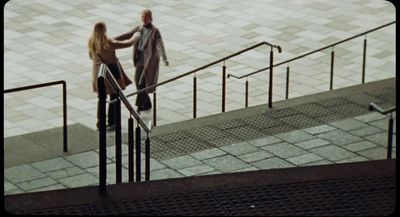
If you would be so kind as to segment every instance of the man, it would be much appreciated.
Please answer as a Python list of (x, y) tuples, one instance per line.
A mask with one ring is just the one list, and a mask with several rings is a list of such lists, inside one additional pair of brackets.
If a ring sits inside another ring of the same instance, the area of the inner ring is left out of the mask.
[[(117, 40), (123, 40), (131, 38), (135, 32), (141, 32), (141, 36), (138, 42), (133, 47), (133, 61), (135, 68), (135, 82), (138, 90), (157, 84), (159, 71), (160, 54), (165, 65), (168, 66), (169, 64), (166, 56), (162, 38), (159, 29), (152, 24), (152, 12), (148, 9), (142, 10), (141, 17), (142, 25), (137, 26), (129, 32), (114, 38)], [(152, 105), (148, 93), (153, 93), (156, 88), (152, 88), (144, 92), (138, 93), (135, 104), (138, 107), (136, 111), (145, 111), (151, 109)]]

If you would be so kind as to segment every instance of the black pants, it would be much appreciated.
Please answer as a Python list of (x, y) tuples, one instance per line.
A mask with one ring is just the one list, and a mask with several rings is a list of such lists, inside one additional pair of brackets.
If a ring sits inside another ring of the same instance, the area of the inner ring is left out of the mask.
[[(115, 109), (114, 104), (110, 104), (109, 102), (108, 106), (107, 119), (107, 125), (110, 126), (115, 124)], [(119, 68), (117, 64), (107, 64), (107, 66), (110, 70), (112, 75), (113, 75), (116, 80), (119, 79), (121, 74)], [(118, 97), (118, 95), (116, 94), (112, 94), (108, 97), (110, 97), (110, 101), (112, 101)], [(97, 109), (97, 117), (99, 120), (99, 106)], [(97, 121), (97, 127), (99, 127), (99, 123)]]
[[(143, 68), (144, 70), (144, 66), (142, 63), (143, 61), (142, 57), (139, 57), (138, 63), (136, 64), (135, 77), (135, 82), (137, 90), (138, 90), (142, 89), (146, 87), (146, 82), (144, 78), (143, 78), (141, 83), (139, 83), (140, 79), (140, 76), (144, 73)], [(149, 96), (147, 92), (145, 91), (146, 92), (142, 92), (137, 95), (135, 105), (138, 106), (138, 109), (146, 109), (151, 108), (151, 101)], [(143, 54), (140, 52), (139, 56), (141, 56)]]

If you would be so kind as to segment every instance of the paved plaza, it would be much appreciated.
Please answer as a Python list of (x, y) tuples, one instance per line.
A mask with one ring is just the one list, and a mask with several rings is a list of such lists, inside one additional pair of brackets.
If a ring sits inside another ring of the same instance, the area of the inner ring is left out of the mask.
[[(150, 180), (154, 180), (237, 172), (317, 165), (377, 160), (387, 159), (388, 116), (373, 112), (368, 112), (367, 108), (360, 107), (364, 102), (349, 100), (358, 95), (357, 99), (362, 99), (369, 95), (368, 99), (376, 102), (381, 99), (387, 99), (386, 105), (394, 104), (395, 90), (393, 79), (384, 82), (380, 82), (378, 88), (359, 86), (369, 91), (353, 94), (361, 91), (354, 87), (347, 91), (347, 96), (326, 98), (328, 93), (314, 95), (313, 99), (320, 99), (315, 101), (296, 105), (289, 105), (285, 108), (278, 104), (276, 109), (259, 114), (253, 113), (249, 116), (230, 120), (228, 116), (233, 113), (225, 113), (222, 121), (208, 121), (206, 126), (197, 126), (190, 129), (178, 130), (185, 126), (181, 123), (172, 127), (173, 131), (167, 129), (162, 133), (154, 133), (151, 139)], [(76, 153), (72, 153), (46, 159), (22, 163), (15, 163), (4, 170), (5, 180), (5, 194), (11, 194), (98, 185), (99, 179), (99, 152), (97, 147)], [(116, 184), (115, 166), (116, 158), (114, 142), (109, 140), (107, 154), (107, 184)], [(125, 141), (122, 150), (122, 182), (128, 182), (128, 147)], [(396, 127), (395, 129), (392, 158), (396, 158)], [(142, 152), (142, 180), (144, 180), (144, 156)], [(6, 139), (6, 146), (11, 147), (18, 144), (9, 144)], [(338, 95), (340, 91), (335, 91), (331, 94)], [(96, 147), (96, 142), (87, 142)], [(14, 160), (7, 156), (6, 161)], [(15, 156), (15, 151), (8, 154)], [(78, 135), (84, 139), (86, 135)], [(108, 133), (109, 138), (114, 134)]]
[[(163, 37), (170, 65), (166, 67), (161, 64), (159, 81), (163, 81), (209, 63), (260, 42), (265, 41), (282, 46), (283, 52), (274, 54), (274, 61), (279, 62), (327, 45), (395, 20), (395, 8), (390, 2), (381, 0), (324, 1), (310, 0), (294, 1), (266, 0), (245, 1), (233, 0), (186, 1), (182, 0), (148, 1), (136, 1), (114, 0), (105, 2), (97, 0), (87, 1), (76, 0), (66, 1), (44, 0), (11, 0), (4, 6), (4, 88), (7, 89), (57, 80), (67, 81), (68, 115), (68, 124), (80, 123), (95, 130), (97, 97), (91, 90), (91, 61), (88, 56), (87, 41), (96, 22), (103, 21), (108, 25), (108, 36), (115, 36), (128, 31), (140, 22), (140, 11), (149, 7), (153, 12), (155, 25), (159, 27)], [(4, 95), (4, 133), (6, 137), (62, 126), (62, 95), (61, 86), (49, 87)], [(289, 64), (291, 68), (289, 98), (329, 90), (330, 48)], [(368, 42), (366, 68), (366, 82), (395, 77), (395, 24), (366, 35)], [(192, 118), (192, 75), (157, 88), (158, 126)], [(336, 46), (334, 89), (361, 83), (362, 50), (364, 36)], [(221, 63), (197, 73), (198, 81), (198, 117), (221, 112)], [(227, 72), (238, 76), (269, 66), (269, 47), (263, 46), (226, 61)], [(244, 108), (245, 80), (229, 78), (227, 82), (226, 111)], [(265, 72), (249, 78), (249, 106), (267, 103), (267, 89), (268, 77)], [(286, 65), (274, 69), (273, 101), (283, 100), (285, 96)], [(131, 48), (118, 50), (117, 54), (129, 77), (133, 79), (133, 65), (131, 59)], [(132, 84), (124, 93), (130, 94), (136, 90)], [(145, 119), (150, 121), (152, 114), (142, 113)], [(122, 117), (128, 117), (128, 112), (123, 110)], [(134, 104), (135, 97), (130, 97), (130, 103)]]
[[(159, 82), (166, 80), (263, 41), (281, 45), (283, 53), (274, 52), (274, 61), (280, 62), (390, 22), (395, 20), (395, 8), (391, 3), (381, 0), (324, 1), (310, 0), (293, 1), (265, 0), (240, 1), (236, 0), (218, 0), (196, 1), (173, 0), (125, 1), (121, 0), (99, 1), (12, 0), (4, 6), (4, 89), (12, 88), (64, 79), (67, 83), (68, 125), (79, 124), (95, 132), (97, 97), (91, 90), (91, 61), (88, 56), (87, 41), (94, 24), (99, 21), (107, 22), (109, 36), (115, 36), (128, 31), (138, 24), (141, 10), (148, 8), (153, 11), (154, 23), (162, 33), (170, 66), (161, 65)], [(367, 113), (308, 127), (223, 145), (179, 156), (151, 157), (151, 180), (181, 177), (255, 170), (374, 160), (386, 158), (387, 125), (388, 117), (375, 113)], [(4, 182), (5, 194), (12, 194), (91, 185), (98, 185), (98, 148), (81, 152), (13, 166), (4, 169)], [(335, 64), (334, 89), (361, 84), (362, 47), (364, 37), (368, 40), (366, 68), (366, 82), (395, 77), (395, 24), (335, 47)], [(55, 86), (15, 93), (4, 94), (4, 138), (42, 131), (62, 126), (62, 88)], [(289, 99), (329, 90), (330, 52), (331, 48), (289, 64), (291, 68)], [(157, 126), (161, 126), (192, 119), (192, 75), (157, 88)], [(221, 112), (221, 81), (222, 63), (196, 73), (198, 84), (198, 118)], [(269, 65), (269, 47), (261, 47), (225, 62), (229, 74), (242, 75)], [(267, 103), (267, 76), (265, 72), (249, 78), (250, 88), (249, 107)], [(229, 78), (227, 82), (227, 111), (244, 108), (244, 80)], [(274, 68), (274, 103), (285, 98), (286, 65)], [(129, 76), (133, 81), (133, 67), (130, 49), (118, 50), (117, 55)], [(109, 146), (108, 162), (109, 184), (115, 183), (115, 146)], [(123, 181), (127, 181), (127, 155), (123, 154)], [(152, 117), (152, 112), (142, 112), (141, 116), (148, 122)], [(126, 94), (134, 92), (136, 88), (132, 85), (125, 90)], [(127, 132), (126, 120), (122, 121), (122, 132)], [(123, 120), (128, 119), (128, 111), (122, 110)], [(135, 96), (129, 101), (134, 104)], [(123, 145), (125, 154), (128, 146)]]

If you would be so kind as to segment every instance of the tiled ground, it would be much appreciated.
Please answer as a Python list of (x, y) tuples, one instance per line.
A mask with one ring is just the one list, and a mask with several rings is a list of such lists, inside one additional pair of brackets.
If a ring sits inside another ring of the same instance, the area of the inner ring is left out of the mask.
[[(387, 149), (387, 127), (388, 117), (375, 113), (363, 115), (309, 128), (296, 130), (242, 142), (229, 144), (215, 148), (200, 151), (177, 157), (158, 159), (151, 158), (151, 180), (203, 175), (267, 169), (338, 163), (386, 159)], [(4, 170), (5, 177), (4, 182), (5, 194), (11, 194), (77, 187), (91, 185), (98, 185), (98, 150), (94, 150), (8, 168)], [(108, 149), (108, 165), (107, 170), (109, 184), (115, 183), (115, 147), (111, 145)], [(123, 145), (122, 173), (124, 182), (128, 181), (128, 154), (127, 146)], [(396, 134), (394, 140), (392, 157), (396, 159)]]
[[(87, 53), (87, 40), (96, 21), (105, 21), (108, 26), (108, 35), (113, 36), (126, 32), (139, 22), (139, 14), (142, 9), (149, 8), (153, 11), (155, 25), (161, 29), (171, 67), (161, 66), (160, 81), (168, 79), (265, 40), (282, 47), (283, 53), (273, 55), (276, 63), (395, 20), (395, 9), (388, 1), (376, 0), (326, 1), (310, 0), (294, 1), (264, 0), (243, 1), (237, 0), (197, 1), (179, 0), (157, 1), (130, 1), (114, 0), (105, 2), (97, 0), (89, 1), (74, 0), (68, 1), (42, 0), (11, 0), (4, 7), (4, 89), (63, 79), (67, 82), (68, 96), (68, 124), (80, 123), (94, 129), (96, 121), (96, 95), (91, 92), (90, 78), (91, 63)], [(4, 95), (4, 133), (6, 137), (57, 127), (62, 125), (62, 109), (61, 86), (8, 94)], [(291, 68), (289, 97), (293, 97), (329, 90), (330, 49), (323, 51), (289, 64)], [(158, 115), (157, 124), (160, 125), (192, 118), (192, 75), (158, 88)], [(395, 76), (394, 32), (395, 24), (365, 36), (368, 40), (366, 82)], [(336, 47), (334, 89), (360, 83), (361, 71), (363, 36)], [(198, 72), (198, 117), (221, 112), (221, 79), (222, 63)], [(252, 51), (226, 61), (227, 71), (232, 74), (241, 75), (269, 65), (269, 48), (261, 47)], [(227, 111), (244, 107), (244, 80), (229, 78), (227, 82)], [(265, 72), (250, 78), (250, 106), (266, 103), (267, 81)], [(274, 101), (284, 99), (286, 65), (274, 69)], [(129, 76), (133, 79), (133, 69), (130, 49), (123, 49), (117, 53)], [(142, 113), (143, 118), (149, 121), (152, 117), (151, 113)], [(125, 92), (130, 94), (136, 90), (132, 84)], [(129, 116), (124, 110), (123, 117)], [(135, 97), (130, 98), (132, 105)]]
[[(68, 92), (68, 124), (79, 123), (95, 129), (97, 96), (91, 92), (90, 78), (91, 64), (86, 47), (88, 37), (95, 22), (104, 20), (108, 25), (108, 35), (114, 36), (127, 31), (139, 22), (139, 14), (142, 9), (149, 8), (153, 11), (155, 24), (161, 29), (170, 63), (170, 67), (161, 66), (160, 82), (198, 67), (264, 40), (281, 45), (283, 52), (275, 55), (275, 61), (279, 62), (395, 20), (395, 9), (389, 2), (380, 0), (324, 1), (311, 0), (293, 1), (265, 0), (243, 1), (236, 0), (198, 1), (171, 0), (159, 1), (94, 1), (14, 0), (6, 4), (4, 10), (4, 88), (6, 89), (56, 80), (66, 80)], [(386, 158), (387, 120), (385, 116), (370, 114), (309, 128), (273, 135), (256, 140), (229, 144), (179, 157), (152, 160), (152, 180), (156, 179), (262, 169), (381, 159)], [(80, 153), (5, 169), (5, 194), (94, 185), (98, 183), (98, 154), (96, 150)], [(4, 136), (8, 137), (62, 126), (62, 101), (61, 86), (4, 95)], [(329, 90), (330, 49), (289, 64), (291, 68), (289, 98)], [(192, 75), (157, 88), (158, 125), (190, 119), (192, 115)], [(367, 66), (367, 82), (395, 76), (395, 24), (368, 35)], [(360, 84), (363, 36), (347, 43), (336, 47), (334, 88)], [(198, 117), (221, 112), (221, 64), (198, 72)], [(240, 75), (269, 65), (268, 48), (262, 47), (226, 61), (228, 73)], [(244, 107), (244, 80), (239, 81), (229, 78), (227, 82), (227, 111)], [(250, 106), (266, 103), (267, 80), (265, 72), (250, 78)], [(274, 101), (284, 99), (286, 65), (274, 69)], [(117, 53), (129, 76), (133, 78), (130, 48)], [(115, 160), (113, 156), (113, 147), (109, 147), (109, 182), (114, 184)], [(152, 112), (144, 112), (140, 115), (146, 120), (151, 120)], [(123, 181), (127, 179), (127, 163), (124, 157)], [(131, 93), (136, 90), (132, 84), (125, 93)], [(122, 116), (129, 117), (125, 110)], [(133, 105), (134, 97), (130, 99)]]

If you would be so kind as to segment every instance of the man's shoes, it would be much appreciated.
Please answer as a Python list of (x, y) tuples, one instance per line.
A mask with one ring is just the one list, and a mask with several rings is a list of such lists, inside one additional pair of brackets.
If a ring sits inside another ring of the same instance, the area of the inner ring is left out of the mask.
[(106, 129), (107, 131), (111, 131), (115, 130), (115, 124), (111, 124), (113, 125), (108, 125)]

